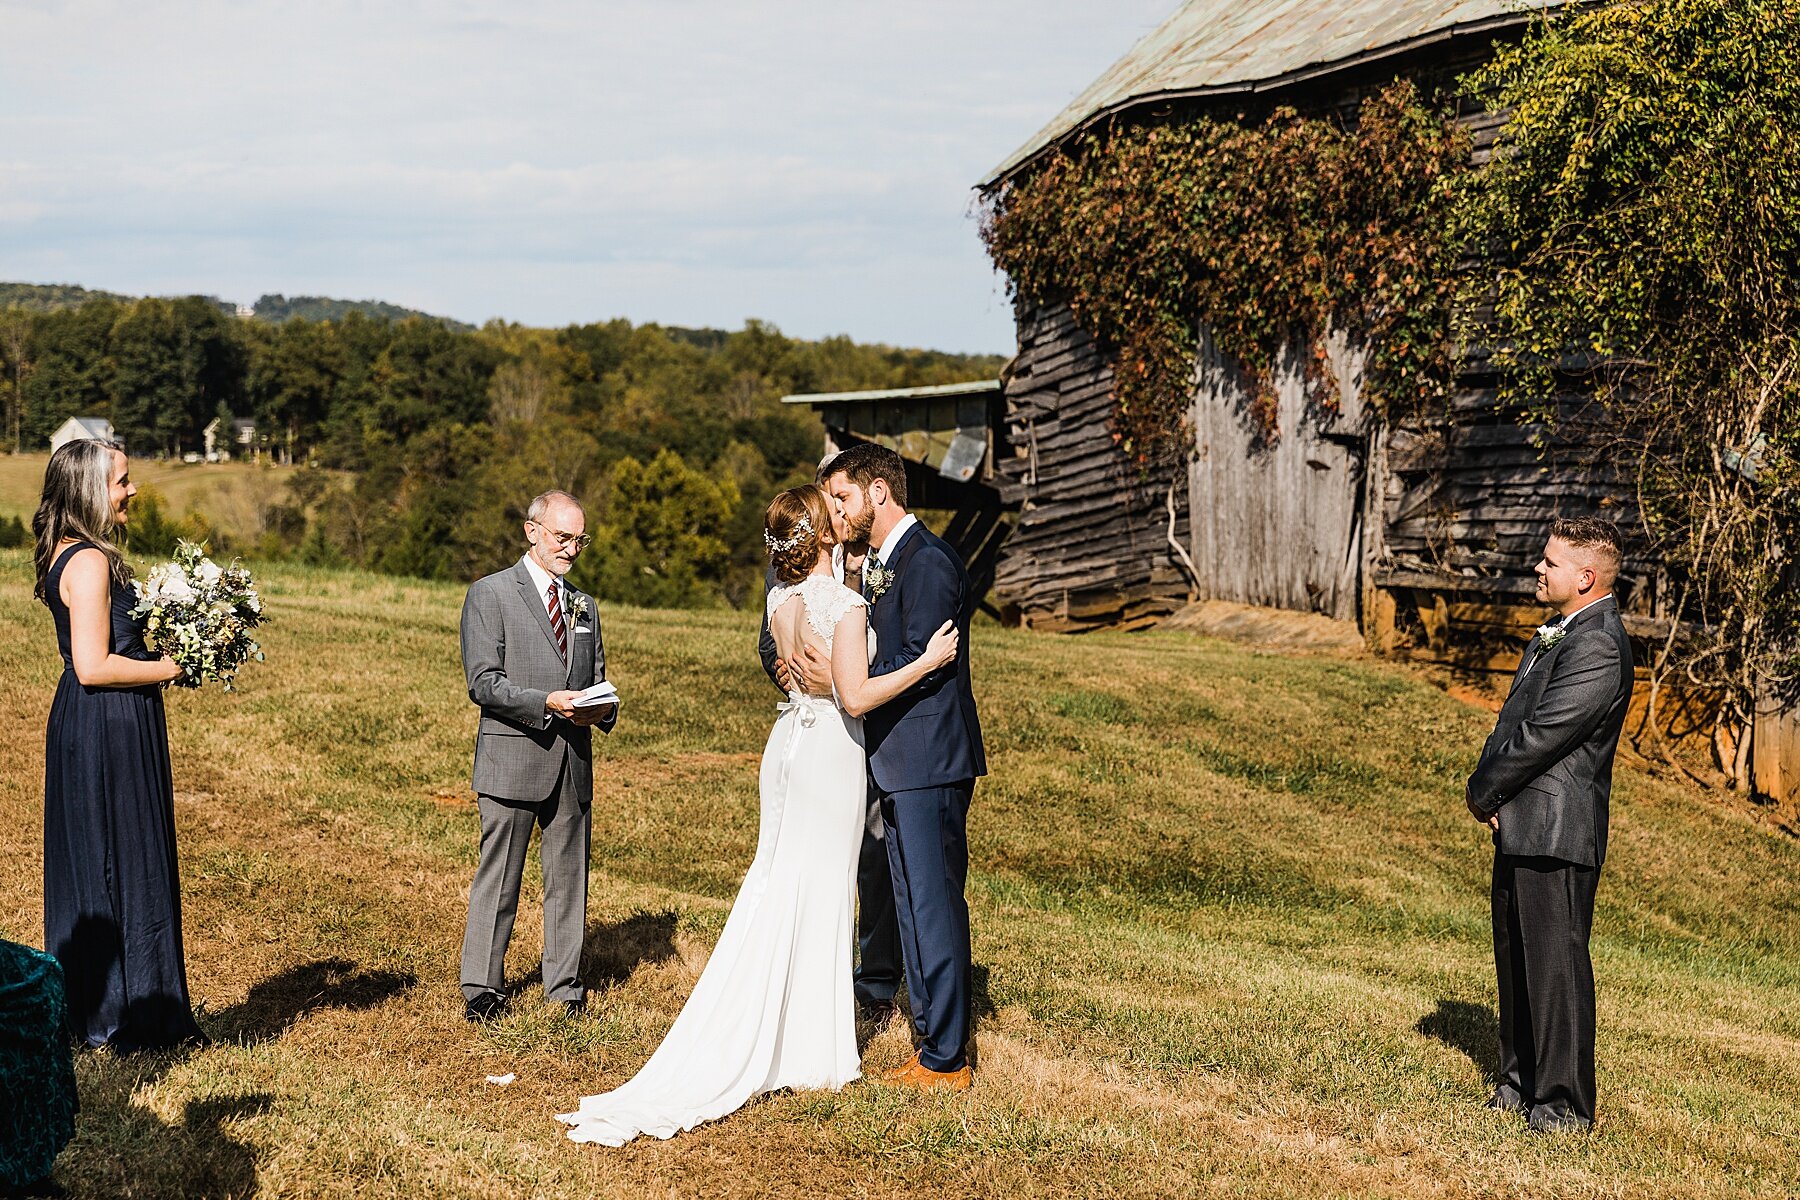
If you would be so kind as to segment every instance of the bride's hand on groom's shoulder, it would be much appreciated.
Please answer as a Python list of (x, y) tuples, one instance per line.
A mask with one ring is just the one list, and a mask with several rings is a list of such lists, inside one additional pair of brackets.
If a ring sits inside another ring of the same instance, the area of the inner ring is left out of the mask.
[(928, 669), (935, 670), (947, 665), (955, 659), (958, 650), (960, 635), (954, 620), (946, 620), (932, 636), (923, 656), (929, 665)]

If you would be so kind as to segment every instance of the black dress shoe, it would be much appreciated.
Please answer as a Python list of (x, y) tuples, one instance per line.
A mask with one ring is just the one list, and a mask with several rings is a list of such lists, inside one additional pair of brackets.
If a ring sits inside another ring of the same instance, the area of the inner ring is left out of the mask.
[(1585, 1133), (1591, 1129), (1592, 1122), (1566, 1109), (1545, 1105), (1536, 1105), (1531, 1109), (1528, 1121), (1529, 1128), (1535, 1133)]
[(1520, 1092), (1510, 1084), (1501, 1083), (1496, 1089), (1485, 1105), (1487, 1109), (1524, 1115), (1530, 1107)]
[(493, 991), (484, 991), (467, 1000), (465, 1006), (465, 1019), (474, 1023), (486, 1022), (500, 1015), (506, 1005), (506, 997), (501, 993)]
[(561, 1007), (565, 1016), (571, 1019), (584, 1017), (588, 1011), (585, 997), (580, 999), (561, 1001)]
[(885, 1026), (894, 1014), (896, 1007), (892, 999), (872, 1001), (857, 1001), (857, 1016), (859, 1020), (871, 1023), (877, 1026)]

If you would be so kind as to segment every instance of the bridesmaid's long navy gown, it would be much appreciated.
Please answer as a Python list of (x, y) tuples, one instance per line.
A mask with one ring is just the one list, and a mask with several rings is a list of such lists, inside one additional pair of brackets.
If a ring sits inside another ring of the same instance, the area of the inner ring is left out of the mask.
[[(65, 666), (50, 712), (46, 739), (45, 810), (45, 947), (64, 967), (70, 1031), (89, 1046), (145, 1049), (205, 1041), (192, 1015), (184, 967), (171, 772), (161, 688), (90, 688), (81, 684), (72, 669), (68, 610), (58, 594), (62, 570), (82, 542), (62, 554), (45, 577), (45, 588)], [(130, 589), (114, 588), (112, 595), (112, 653), (149, 660)]]

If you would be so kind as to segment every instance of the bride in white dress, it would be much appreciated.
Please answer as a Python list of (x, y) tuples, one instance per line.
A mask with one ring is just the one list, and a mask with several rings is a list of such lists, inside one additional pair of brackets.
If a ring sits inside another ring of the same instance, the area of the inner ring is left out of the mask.
[(938, 631), (919, 658), (901, 670), (872, 679), (867, 674), (874, 650), (864, 599), (833, 576), (831, 512), (822, 490), (809, 485), (782, 492), (770, 505), (764, 526), (777, 581), (767, 597), (770, 628), (784, 662), (809, 645), (830, 657), (835, 696), (789, 692), (767, 742), (760, 771), (761, 815), (756, 854), (702, 976), (663, 1042), (636, 1076), (613, 1092), (583, 1097), (576, 1111), (558, 1115), (572, 1141), (622, 1145), (643, 1133), (664, 1139), (735, 1111), (756, 1095), (780, 1089), (838, 1089), (860, 1077), (852, 986), (852, 930), (856, 866), (868, 804), (861, 714), (895, 696), (956, 656), (958, 635), (952, 622)]

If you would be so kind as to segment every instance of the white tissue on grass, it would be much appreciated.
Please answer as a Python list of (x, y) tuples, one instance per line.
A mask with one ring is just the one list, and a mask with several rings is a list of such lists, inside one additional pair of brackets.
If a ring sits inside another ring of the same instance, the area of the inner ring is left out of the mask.
[(512, 1084), (516, 1079), (515, 1073), (508, 1073), (504, 1075), (490, 1075), (486, 1076), (486, 1082), (490, 1084), (503, 1087)]

